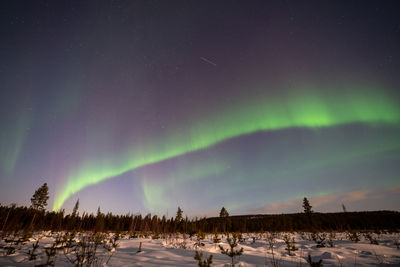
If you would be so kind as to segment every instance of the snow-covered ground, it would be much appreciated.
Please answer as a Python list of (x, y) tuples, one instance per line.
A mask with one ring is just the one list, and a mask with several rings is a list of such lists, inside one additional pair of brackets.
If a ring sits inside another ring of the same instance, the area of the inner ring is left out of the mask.
[[(364, 234), (359, 234), (360, 242), (350, 241), (348, 233), (336, 233), (330, 236), (334, 247), (329, 244), (329, 234), (326, 235), (326, 247), (317, 247), (316, 241), (313, 241), (310, 233), (278, 233), (271, 239), (270, 233), (243, 234), (244, 241), (240, 242), (236, 249), (244, 248), (243, 255), (235, 258), (235, 266), (310, 266), (306, 261), (309, 253), (314, 261), (322, 260), (323, 266), (400, 266), (400, 249), (397, 248), (400, 237), (399, 233), (371, 234), (369, 235), (379, 243), (373, 245)], [(203, 253), (203, 259), (211, 254), (214, 256), (212, 266), (230, 266), (231, 259), (226, 255), (221, 254), (219, 245), (228, 248), (226, 236), (218, 235), (223, 240), (217, 244), (212, 242), (214, 235), (207, 235), (205, 239), (201, 241), (205, 246), (196, 246), (196, 235), (191, 238), (181, 235), (160, 236), (157, 240), (150, 237), (131, 238), (127, 235), (122, 235), (115, 250), (108, 242), (108, 247), (104, 248), (103, 244), (99, 245), (95, 255), (96, 265), (121, 266), (197, 266), (197, 262), (194, 258), (195, 250)], [(47, 262), (46, 250), (51, 255), (51, 248), (57, 237), (61, 237), (64, 233), (54, 233), (44, 232), (35, 234), (24, 243), (18, 243), (13, 236), (4, 237), (0, 242), (0, 266), (33, 266)], [(55, 266), (71, 266), (76, 257), (74, 250), (62, 247), (66, 244), (56, 246), (54, 260)], [(292, 256), (288, 255), (284, 239), (285, 235), (296, 240), (294, 245), (297, 249)], [(38, 239), (38, 247), (33, 254), (36, 254), (36, 259), (29, 260), (29, 252)], [(275, 241), (273, 247), (273, 254), (271, 249), (269, 240)], [(105, 241), (111, 239), (114, 234), (107, 234)], [(81, 237), (75, 237), (74, 241), (77, 245)], [(141, 243), (141, 252), (138, 251)]]

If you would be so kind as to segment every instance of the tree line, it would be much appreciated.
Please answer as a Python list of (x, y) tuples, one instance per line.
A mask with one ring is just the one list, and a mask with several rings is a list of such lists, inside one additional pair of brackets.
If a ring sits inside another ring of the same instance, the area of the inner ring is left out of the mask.
[(104, 214), (99, 208), (96, 214), (83, 212), (79, 214), (79, 200), (77, 201), (71, 214), (66, 214), (64, 210), (56, 211), (46, 211), (48, 196), (48, 186), (44, 183), (34, 194), (31, 199), (31, 206), (0, 205), (0, 225), (2, 232), (19, 231), (41, 231), (45, 230), (56, 231), (92, 231), (96, 232), (113, 231), (127, 231), (133, 235), (138, 232), (167, 233), (186, 233), (192, 236), (200, 231), (205, 233), (226, 232), (299, 231), (336, 231), (359, 230), (384, 230), (397, 231), (400, 227), (400, 213), (395, 211), (381, 211), (347, 212), (344, 207), (343, 212), (329, 213), (322, 213), (314, 212), (307, 198), (304, 198), (303, 203), (304, 212), (291, 214), (261, 215), (249, 215), (231, 216), (223, 206), (218, 217), (205, 218), (192, 218), (184, 217), (182, 208), (178, 207), (176, 215), (171, 218), (148, 214), (144, 216), (131, 214), (117, 215), (110, 212)]

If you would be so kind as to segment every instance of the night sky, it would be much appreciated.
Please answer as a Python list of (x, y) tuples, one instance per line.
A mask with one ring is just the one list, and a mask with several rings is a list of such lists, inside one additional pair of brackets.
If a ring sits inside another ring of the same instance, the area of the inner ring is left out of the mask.
[(117, 213), (135, 212), (174, 216), (178, 204), (188, 216), (216, 215), (223, 205), (233, 214), (298, 212), (302, 210), (300, 199), (307, 195), (316, 211), (340, 211), (342, 202), (350, 210), (400, 210), (400, 5), (396, 1), (78, 1), (0, 1), (0, 203), (28, 205), (35, 190), (47, 181), (50, 191), (49, 210), (63, 208), (69, 213), (78, 198), (81, 211), (93, 212), (100, 206), (102, 211)]

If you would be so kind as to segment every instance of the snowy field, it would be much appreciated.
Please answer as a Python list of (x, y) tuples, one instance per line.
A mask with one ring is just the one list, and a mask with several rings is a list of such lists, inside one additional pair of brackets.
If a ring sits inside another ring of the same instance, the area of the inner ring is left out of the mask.
[[(119, 239), (115, 239), (113, 233), (96, 235), (88, 233), (80, 234), (73, 236), (67, 236), (63, 233), (42, 232), (26, 237), (10, 235), (3, 236), (0, 243), (0, 266), (33, 266), (48, 263), (57, 266), (70, 266), (76, 264), (78, 258), (84, 267), (90, 262), (93, 266), (197, 266), (197, 262), (194, 258), (196, 250), (203, 253), (203, 258), (213, 255), (213, 261), (211, 266), (230, 266), (231, 260), (229, 256), (221, 254), (220, 247), (229, 248), (226, 237), (221, 234), (217, 236), (221, 241), (217, 242), (216, 236), (208, 234), (203, 241), (201, 235), (195, 235), (190, 238), (186, 235), (177, 235), (141, 236), (131, 238), (126, 234), (122, 234)], [(400, 252), (399, 245), (400, 233), (384, 233), (380, 234), (372, 233), (320, 233), (316, 235), (309, 233), (278, 233), (274, 235), (267, 233), (250, 233), (241, 235), (241, 240), (235, 250), (243, 249), (243, 254), (234, 258), (235, 266), (310, 266), (307, 260), (309, 253), (314, 262), (322, 259), (323, 266), (400, 266)], [(289, 253), (287, 249), (288, 245), (296, 250)]]

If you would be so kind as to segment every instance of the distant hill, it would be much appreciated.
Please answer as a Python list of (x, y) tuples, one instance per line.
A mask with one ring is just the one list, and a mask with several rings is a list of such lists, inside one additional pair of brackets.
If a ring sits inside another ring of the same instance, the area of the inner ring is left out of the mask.
[[(350, 212), (322, 213), (314, 212), (309, 216), (303, 213), (285, 214), (275, 214), (267, 215), (263, 214), (247, 215), (238, 215), (230, 217), (231, 231), (242, 231), (246, 229), (251, 232), (256, 231), (308, 231), (313, 229), (320, 230), (328, 230), (343, 231), (351, 229), (364, 230), (395, 230), (400, 229), (400, 212), (394, 211), (387, 211), (372, 211)], [(206, 219), (209, 225), (216, 225), (221, 224), (221, 218), (216, 217)]]

